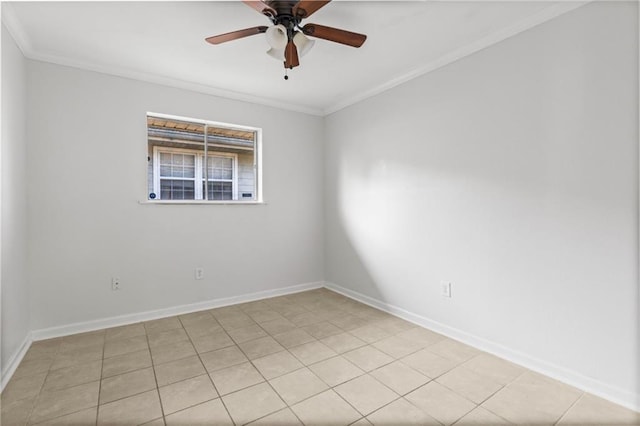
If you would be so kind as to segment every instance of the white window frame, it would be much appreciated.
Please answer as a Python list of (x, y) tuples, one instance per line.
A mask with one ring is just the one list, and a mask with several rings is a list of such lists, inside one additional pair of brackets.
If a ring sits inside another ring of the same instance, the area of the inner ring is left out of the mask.
[[(203, 174), (204, 151), (160, 146), (154, 146), (153, 151), (154, 158), (153, 161), (153, 192), (156, 194), (157, 200), (168, 201), (184, 201), (182, 200), (164, 200), (161, 198), (160, 153), (175, 153), (191, 155), (195, 155), (195, 167), (194, 178), (168, 178), (175, 180), (194, 180), (194, 200), (183, 200), (186, 201), (238, 201), (237, 189), (238, 183), (238, 158), (237, 154), (217, 151), (211, 151), (207, 153), (208, 157), (218, 157), (233, 158), (232, 191), (232, 200), (205, 200), (202, 188), (205, 178)], [(208, 178), (208, 182), (228, 182), (228, 180), (224, 180)]]
[[(207, 155), (209, 157), (217, 157), (232, 158), (233, 162), (232, 179), (232, 200), (237, 202), (238, 198), (238, 155), (234, 153), (230, 153), (215, 151), (209, 151)], [(198, 155), (196, 162), (200, 164), (196, 166), (202, 171), (203, 166), (204, 152), (202, 155)], [(216, 179), (208, 177), (208, 182), (228, 182), (228, 180)], [(205, 200), (206, 201), (226, 201), (224, 200)], [(201, 182), (204, 182), (204, 176), (201, 176)], [(202, 185), (199, 185), (200, 191), (202, 191)], [(202, 194), (202, 201), (204, 198), (204, 194)]]
[[(148, 184), (145, 184), (145, 191), (146, 195), (141, 204), (232, 204), (236, 205), (251, 204), (265, 204), (263, 184), (263, 147), (262, 128), (201, 119), (170, 114), (147, 111), (146, 117), (150, 116), (160, 118), (201, 124), (207, 126), (211, 126), (253, 132), (254, 136), (253, 147), (253, 171), (254, 175), (253, 198), (249, 200), (239, 198), (236, 200), (162, 200), (149, 198)], [(159, 188), (159, 181), (155, 181), (160, 173), (155, 171), (155, 165), (158, 162), (154, 160), (153, 192), (156, 192), (156, 188)], [(237, 174), (237, 162), (235, 169)], [(237, 177), (235, 181), (237, 185)]]

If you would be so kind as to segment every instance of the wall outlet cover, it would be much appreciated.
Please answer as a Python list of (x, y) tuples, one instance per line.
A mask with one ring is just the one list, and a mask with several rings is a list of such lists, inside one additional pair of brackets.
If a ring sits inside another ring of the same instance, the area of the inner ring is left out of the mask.
[(204, 279), (204, 268), (200, 267), (199, 267), (195, 269), (195, 278), (196, 280), (200, 280)]
[(451, 298), (451, 282), (443, 281), (441, 281), (441, 295), (444, 297)]

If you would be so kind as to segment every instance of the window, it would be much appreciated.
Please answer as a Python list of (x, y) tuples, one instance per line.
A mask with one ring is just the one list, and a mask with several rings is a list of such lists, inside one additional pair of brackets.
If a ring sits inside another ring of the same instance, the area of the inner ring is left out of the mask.
[(259, 190), (259, 129), (210, 122), (148, 113), (147, 118), (148, 146), (148, 200), (153, 201), (220, 201), (227, 202), (260, 201)]

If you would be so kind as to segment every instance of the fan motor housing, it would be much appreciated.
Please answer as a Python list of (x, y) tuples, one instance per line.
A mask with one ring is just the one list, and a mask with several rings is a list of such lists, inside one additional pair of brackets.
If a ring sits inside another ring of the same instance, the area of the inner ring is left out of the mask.
[(296, 0), (285, 1), (275, 0), (268, 0), (263, 2), (276, 11), (278, 15), (287, 15), (292, 16), (292, 8), (299, 2)]

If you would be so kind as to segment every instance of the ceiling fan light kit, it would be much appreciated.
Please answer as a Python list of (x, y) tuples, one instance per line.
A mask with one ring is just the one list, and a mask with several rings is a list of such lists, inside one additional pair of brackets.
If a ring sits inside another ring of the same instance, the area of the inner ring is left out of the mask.
[(268, 28), (265, 35), (268, 43), (273, 49), (282, 50), (286, 47), (288, 41), (287, 30), (282, 24), (278, 24)]
[[(283, 61), (285, 70), (299, 66), (299, 57), (303, 56), (309, 52), (315, 43), (314, 39), (310, 40), (307, 36), (318, 38), (354, 47), (360, 47), (366, 39), (366, 35), (351, 32), (335, 28), (314, 24), (307, 24), (301, 27), (300, 22), (330, 2), (332, 0), (262, 0), (260, 1), (242, 1), (246, 4), (269, 18), (273, 25), (269, 27), (259, 26), (236, 31), (206, 38), (206, 41), (214, 45), (258, 34), (265, 33), (266, 39), (270, 47), (266, 54), (276, 59)], [(289, 77), (285, 75), (285, 81)]]
[(279, 61), (283, 61), (284, 62), (286, 60), (285, 55), (285, 49), (278, 49), (270, 48), (266, 53), (273, 58)]
[(293, 41), (297, 48), (299, 52), (300, 57), (305, 56), (311, 49), (314, 46), (315, 42), (314, 40), (311, 40), (307, 37), (301, 32), (296, 32), (293, 38)]

